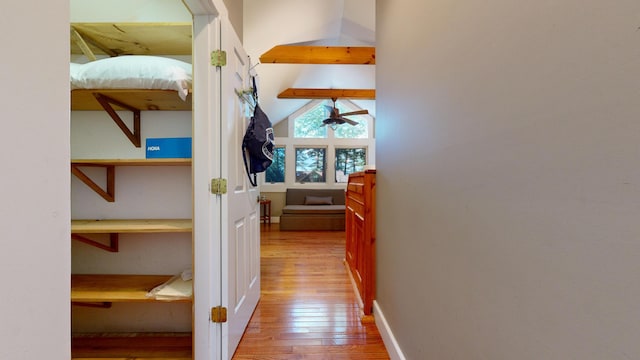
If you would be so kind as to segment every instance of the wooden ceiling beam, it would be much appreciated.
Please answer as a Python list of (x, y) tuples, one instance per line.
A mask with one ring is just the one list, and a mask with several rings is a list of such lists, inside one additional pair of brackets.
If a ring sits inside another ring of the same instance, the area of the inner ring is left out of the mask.
[(373, 100), (375, 99), (375, 89), (324, 89), (302, 88), (288, 88), (280, 93), (276, 98), (283, 99), (321, 99), (344, 98), (352, 99)]
[(317, 46), (298, 46), (280, 45), (274, 47), (260, 56), (260, 63), (279, 63), (302, 64), (346, 64), (375, 65), (375, 47), (339, 47)]

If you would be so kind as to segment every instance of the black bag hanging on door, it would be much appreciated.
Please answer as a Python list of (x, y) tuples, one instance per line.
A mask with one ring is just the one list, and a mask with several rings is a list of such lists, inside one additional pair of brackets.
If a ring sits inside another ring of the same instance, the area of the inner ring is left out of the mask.
[(271, 165), (273, 158), (273, 152), (275, 143), (272, 125), (268, 117), (259, 106), (257, 99), (257, 90), (255, 84), (255, 78), (252, 78), (253, 82), (253, 95), (255, 102), (254, 112), (244, 136), (242, 146), (243, 159), (249, 180), (253, 186), (257, 186), (257, 173), (264, 172)]

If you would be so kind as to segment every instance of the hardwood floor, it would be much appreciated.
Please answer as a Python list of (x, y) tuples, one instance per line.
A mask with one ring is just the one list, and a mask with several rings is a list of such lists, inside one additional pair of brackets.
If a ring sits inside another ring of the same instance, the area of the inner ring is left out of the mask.
[(262, 294), (261, 299), (235, 354), (233, 359), (390, 359), (375, 324), (371, 320), (363, 324), (360, 320), (360, 312), (354, 292), (343, 262), (345, 247), (344, 232), (278, 231), (278, 224), (266, 225), (262, 224), (261, 245)]

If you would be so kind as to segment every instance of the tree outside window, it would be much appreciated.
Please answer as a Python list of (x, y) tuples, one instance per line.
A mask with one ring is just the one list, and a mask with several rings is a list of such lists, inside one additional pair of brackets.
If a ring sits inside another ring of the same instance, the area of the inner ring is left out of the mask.
[[(329, 116), (329, 112), (328, 107), (333, 107), (333, 102), (327, 100), (320, 103), (296, 118), (294, 121), (294, 138), (327, 138), (330, 126), (323, 126), (323, 120)], [(336, 126), (333, 131), (336, 138), (353, 139), (364, 139), (368, 138), (368, 122), (366, 117), (361, 115), (354, 115), (346, 117), (357, 122), (357, 125), (344, 124)], [(336, 107), (340, 113), (345, 113), (354, 110), (347, 107), (341, 102), (337, 100)]]
[(336, 172), (335, 179), (336, 183), (346, 183), (348, 180), (348, 175), (354, 172), (363, 171), (366, 164), (366, 148), (335, 148), (335, 168)]
[(274, 147), (273, 156), (273, 161), (271, 165), (265, 172), (265, 183), (285, 183), (285, 147), (281, 146)]
[(295, 119), (294, 124), (294, 137), (299, 138), (327, 138), (327, 127), (323, 125), (323, 120), (327, 117), (326, 110), (323, 104), (321, 103)]
[(300, 147), (295, 149), (296, 159), (295, 158), (296, 168), (295, 167), (296, 175), (296, 182), (302, 183), (306, 183), (310, 182), (315, 183), (319, 183), (326, 182), (326, 148), (304, 148)]
[[(356, 125), (344, 124), (337, 126), (334, 131), (334, 135), (336, 138), (355, 139), (364, 139), (368, 138), (368, 124), (367, 120), (365, 116), (359, 115), (353, 115), (351, 116), (346, 116), (344, 117), (359, 123)], [(349, 109), (344, 106), (339, 100), (336, 105), (340, 113), (346, 113), (354, 110), (353, 109)]]

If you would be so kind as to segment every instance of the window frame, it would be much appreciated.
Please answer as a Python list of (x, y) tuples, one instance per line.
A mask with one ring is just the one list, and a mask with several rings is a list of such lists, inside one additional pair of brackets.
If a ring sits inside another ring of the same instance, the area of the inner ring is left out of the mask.
[[(276, 145), (274, 148), (274, 161), (275, 159), (275, 154), (277, 153), (278, 149), (283, 149), (284, 151), (284, 178), (282, 182), (268, 182), (266, 179), (266, 171), (264, 175), (264, 179), (263, 183), (266, 184), (278, 184), (285, 183), (286, 181), (287, 164), (286, 163), (286, 146), (282, 145)], [(274, 164), (270, 165), (273, 166), (273, 165)]]
[[(285, 146), (285, 183), (266, 183), (264, 173), (259, 175), (261, 191), (266, 192), (284, 192), (288, 188), (312, 188), (335, 189), (346, 189), (346, 183), (336, 183), (335, 178), (335, 148), (366, 148), (366, 166), (375, 166), (375, 117), (371, 115), (364, 115), (367, 122), (368, 137), (359, 139), (337, 138), (333, 136), (333, 131), (328, 129), (326, 138), (294, 138), (294, 122), (297, 117), (319, 104), (325, 100), (312, 100), (283, 120), (287, 124), (276, 124), (282, 126), (286, 126), (287, 137), (275, 136), (276, 146)], [(295, 147), (326, 147), (326, 183), (296, 183), (295, 178)], [(349, 109), (357, 110), (361, 109), (350, 101), (338, 99), (338, 101), (347, 102)]]
[[(297, 165), (297, 157), (299, 149), (320, 149), (324, 150), (323, 166), (324, 166), (323, 173), (324, 171), (324, 182), (299, 182), (297, 179), (297, 167), (294, 171), (294, 175), (293, 182), (300, 185), (309, 184), (327, 184), (328, 180), (329, 173), (328, 169), (329, 163), (328, 155), (329, 151), (327, 146), (308, 146), (294, 145), (294, 167), (298, 166)], [(286, 181), (286, 173), (285, 175), (285, 183)]]
[(349, 149), (362, 149), (364, 150), (365, 158), (365, 167), (369, 164), (368, 157), (369, 151), (368, 147), (364, 146), (357, 146), (351, 145), (349, 146), (334, 146), (334, 150), (333, 165), (334, 176), (333, 179), (336, 184), (344, 184), (347, 182), (338, 182), (336, 179), (337, 173), (336, 169), (337, 159), (336, 160), (338, 150)]

